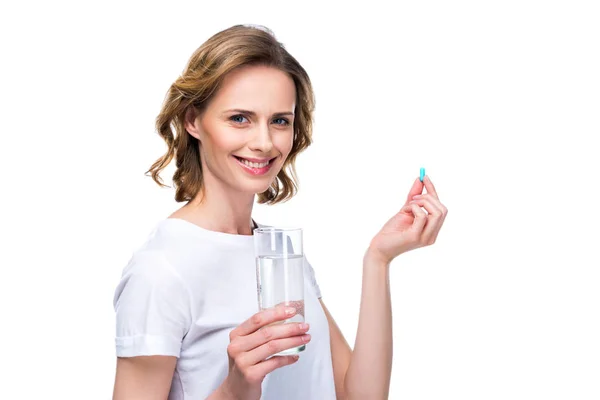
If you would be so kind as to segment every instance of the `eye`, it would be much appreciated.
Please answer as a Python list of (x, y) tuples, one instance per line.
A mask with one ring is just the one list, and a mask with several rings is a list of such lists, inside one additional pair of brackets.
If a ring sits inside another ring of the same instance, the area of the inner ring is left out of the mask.
[(231, 116), (230, 119), (231, 120), (237, 123), (244, 123), (242, 122), (238, 120), (236, 120), (240, 118), (245, 119), (245, 117), (243, 115), (239, 114), (237, 115)]
[(287, 119), (283, 118), (278, 118), (274, 120), (276, 121), (281, 120), (279, 121), (284, 121), (284, 123), (280, 124), (277, 125), (282, 125), (286, 126), (289, 125), (289, 121)]

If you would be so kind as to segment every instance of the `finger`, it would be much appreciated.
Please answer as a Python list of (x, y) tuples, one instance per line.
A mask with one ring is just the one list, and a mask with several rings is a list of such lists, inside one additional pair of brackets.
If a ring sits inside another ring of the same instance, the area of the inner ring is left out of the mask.
[(441, 209), (430, 200), (430, 198), (422, 198), (411, 201), (411, 204), (416, 205), (424, 208), (428, 213), (426, 226), (424, 228), (422, 238), (427, 243), (431, 243), (435, 238), (441, 226), (441, 222), (443, 221), (443, 213)]
[(297, 336), (305, 334), (309, 330), (309, 325), (304, 323), (286, 323), (284, 324), (267, 326), (260, 329), (249, 335), (240, 338), (231, 344), (234, 352), (246, 352), (254, 349), (272, 340)]
[(292, 307), (288, 308), (282, 306), (279, 306), (263, 310), (255, 314), (230, 332), (230, 341), (239, 336), (244, 336), (252, 333), (261, 327), (268, 324), (290, 318), (295, 312)]
[(278, 339), (272, 340), (248, 352), (244, 353), (240, 356), (240, 362), (245, 365), (254, 365), (264, 360), (268, 357), (285, 350), (300, 346), (310, 342), (311, 338), (311, 334), (305, 334), (305, 335), (288, 338)]
[(429, 193), (424, 193), (426, 194), (414, 196), (413, 200), (425, 199), (426, 200), (430, 201), (437, 209), (441, 211), (442, 215), (442, 221), (446, 217), (448, 210), (439, 200), (438, 198), (433, 197), (433, 195)]
[(411, 204), (409, 202), (400, 209), (400, 212), (407, 214), (414, 217), (413, 212), (413, 208)]
[(409, 206), (414, 216), (415, 216), (411, 229), (415, 232), (420, 235), (424, 228), (426, 224), (427, 220), (427, 214), (415, 203), (410, 203)]
[(432, 182), (430, 178), (426, 175), (424, 178), (423, 182), (428, 193), (433, 194), (431, 195), (437, 199), (439, 199), (439, 197)]
[(417, 195), (422, 193), (423, 189), (423, 184), (418, 177), (413, 184), (409, 192), (407, 199), (406, 204), (411, 201), (413, 196)]
[(440, 219), (437, 227), (432, 238), (432, 242), (435, 242), (443, 224), (447, 215), (447, 209), (445, 206), (441, 205), (442, 207), (442, 215)]
[(250, 375), (258, 377), (257, 381), (276, 369), (288, 365), (295, 363), (299, 358), (298, 354), (291, 356), (281, 356), (273, 357), (267, 360), (261, 362), (249, 368)]
[(413, 196), (412, 200), (423, 199), (429, 200), (432, 203), (436, 206), (436, 208), (442, 211), (442, 213), (445, 213), (446, 207), (440, 202), (439, 198), (437, 198), (431, 193), (425, 193), (425, 194)]

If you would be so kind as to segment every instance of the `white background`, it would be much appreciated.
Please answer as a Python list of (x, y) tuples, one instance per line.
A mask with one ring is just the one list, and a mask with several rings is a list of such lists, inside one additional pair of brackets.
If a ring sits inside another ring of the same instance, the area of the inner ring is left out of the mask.
[(600, 132), (600, 15), (596, 1), (406, 1), (393, 6), (371, 1), (360, 5), (300, 2), (163, 2), (160, 6), (146, 2), (6, 2), (0, 7), (1, 187), (0, 297), (2, 310), (0, 399), (106, 399), (111, 397), (115, 366), (113, 293), (124, 265), (158, 220), (176, 209), (173, 190), (159, 188), (143, 173), (166, 148), (154, 130), (154, 121), (170, 83), (179, 75), (192, 52), (213, 34), (236, 23), (266, 24), (309, 72), (317, 96), (314, 143), (298, 160), (301, 191), (291, 202), (275, 206), (256, 206), (254, 217), (265, 224), (300, 225), (305, 229), (305, 251), (315, 270), (325, 301), (352, 346), (355, 338), (361, 289), (361, 258), (372, 236), (391, 215), (399, 210), (420, 167), (424, 165), (449, 213), (436, 245), (401, 255), (390, 265), (394, 328), (394, 361), (390, 399), (600, 399), (600, 265), (597, 248), (599, 215), (597, 136)]

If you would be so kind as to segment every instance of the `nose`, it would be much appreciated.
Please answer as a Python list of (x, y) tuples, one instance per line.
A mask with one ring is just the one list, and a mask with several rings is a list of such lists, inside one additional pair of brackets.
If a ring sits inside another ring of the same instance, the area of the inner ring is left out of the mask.
[(266, 153), (270, 153), (273, 147), (273, 141), (272, 143), (271, 133), (269, 129), (268, 123), (266, 124), (259, 124), (252, 134), (252, 138), (249, 144), (249, 148), (254, 151), (259, 152)]

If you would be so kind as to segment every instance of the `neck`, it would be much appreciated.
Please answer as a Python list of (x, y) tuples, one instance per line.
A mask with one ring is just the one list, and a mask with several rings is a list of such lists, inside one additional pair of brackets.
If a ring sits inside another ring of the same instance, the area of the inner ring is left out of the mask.
[(205, 174), (204, 189), (189, 202), (179, 210), (175, 212), (172, 216), (184, 219), (209, 230), (232, 234), (248, 235), (252, 235), (253, 224), (251, 216), (254, 202), (254, 194), (234, 192), (231, 188), (213, 181), (209, 174)]

